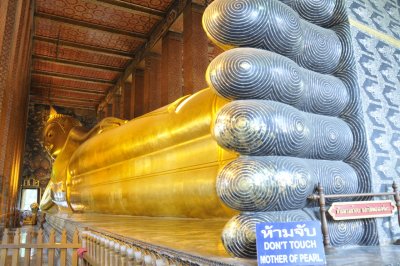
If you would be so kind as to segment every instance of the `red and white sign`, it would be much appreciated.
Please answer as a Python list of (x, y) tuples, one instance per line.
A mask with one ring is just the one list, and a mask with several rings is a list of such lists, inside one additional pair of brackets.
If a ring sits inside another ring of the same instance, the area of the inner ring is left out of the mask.
[(345, 202), (333, 203), (328, 211), (334, 220), (346, 220), (364, 218), (389, 217), (393, 215), (396, 209), (395, 206), (391, 200), (382, 200), (380, 201), (367, 201)]

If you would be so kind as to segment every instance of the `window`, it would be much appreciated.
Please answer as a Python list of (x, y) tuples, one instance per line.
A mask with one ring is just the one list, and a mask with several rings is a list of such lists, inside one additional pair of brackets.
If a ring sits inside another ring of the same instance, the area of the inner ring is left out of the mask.
[(37, 188), (23, 188), (22, 190), (21, 209), (22, 210), (31, 210), (30, 205), (33, 203), (40, 203), (38, 202), (39, 198), (39, 189)]

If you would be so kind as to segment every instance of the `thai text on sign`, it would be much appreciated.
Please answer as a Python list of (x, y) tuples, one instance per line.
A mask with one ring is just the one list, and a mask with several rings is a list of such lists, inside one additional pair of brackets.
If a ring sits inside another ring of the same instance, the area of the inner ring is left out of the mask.
[(319, 221), (303, 221), (301, 222), (287, 222), (261, 223), (256, 225), (257, 249), (257, 253), (258, 265), (324, 265), (326, 261), (322, 239), (321, 229), (321, 225)]
[(349, 202), (345, 202), (333, 203), (328, 212), (334, 220), (344, 220), (366, 218), (371, 218), (392, 216), (395, 212), (396, 208), (392, 201), (388, 200), (381, 200), (379, 201), (365, 201)]

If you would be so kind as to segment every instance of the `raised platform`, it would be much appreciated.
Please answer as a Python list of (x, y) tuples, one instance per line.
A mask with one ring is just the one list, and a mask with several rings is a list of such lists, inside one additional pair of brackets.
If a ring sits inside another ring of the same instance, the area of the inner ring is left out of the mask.
[[(57, 229), (66, 228), (71, 232), (76, 228), (83, 229), (88, 228), (105, 234), (140, 247), (173, 257), (177, 257), (192, 264), (207, 265), (257, 265), (256, 260), (240, 259), (230, 257), (224, 249), (220, 238), (222, 229), (227, 221), (223, 219), (219, 220), (181, 219), (103, 215), (93, 214), (77, 214), (65, 215), (60, 214), (47, 217), (47, 224)], [(326, 250), (328, 265), (372, 265), (400, 265), (400, 246), (394, 246), (370, 247), (336, 248)]]

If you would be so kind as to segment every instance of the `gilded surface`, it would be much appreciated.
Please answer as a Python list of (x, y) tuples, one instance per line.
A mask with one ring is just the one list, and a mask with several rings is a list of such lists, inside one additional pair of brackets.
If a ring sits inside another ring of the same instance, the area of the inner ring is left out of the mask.
[(45, 145), (52, 154), (57, 156), (52, 172), (52, 185), (53, 200), (61, 207), (69, 207), (74, 211), (153, 216), (192, 217), (200, 218), (217, 217), (231, 217), (235, 212), (222, 204), (216, 192), (215, 184), (218, 171), (225, 164), (236, 157), (235, 153), (226, 151), (219, 147), (211, 135), (210, 125), (215, 119), (216, 113), (226, 102), (207, 89), (192, 96), (182, 98), (167, 106), (126, 123), (111, 119), (104, 120), (89, 132), (83, 132), (80, 126), (76, 126), (69, 130), (62, 131), (62, 125), (50, 122), (46, 128)]

